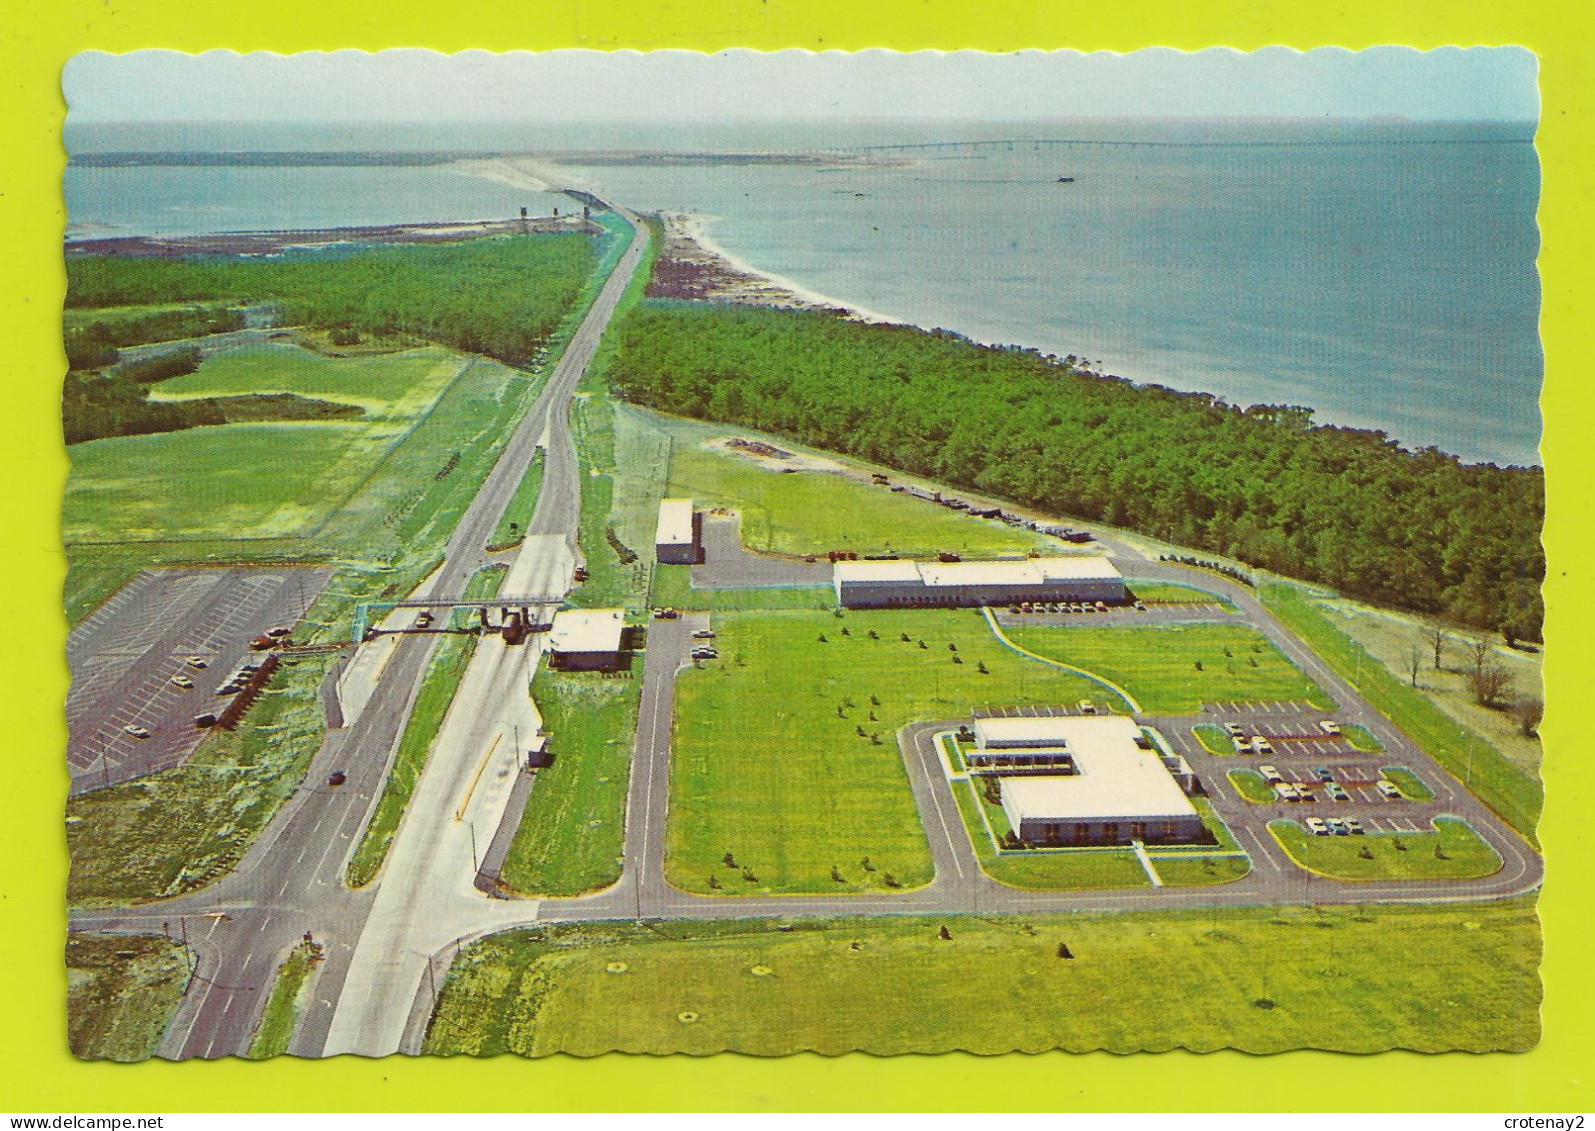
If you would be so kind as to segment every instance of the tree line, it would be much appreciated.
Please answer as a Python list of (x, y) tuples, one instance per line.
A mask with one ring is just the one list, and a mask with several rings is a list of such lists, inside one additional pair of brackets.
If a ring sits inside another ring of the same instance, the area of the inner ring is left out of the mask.
[(99, 368), (117, 363), (120, 356), (117, 347), (200, 336), (242, 329), (246, 323), (242, 310), (223, 306), (192, 306), (180, 309), (150, 311), (102, 317), (65, 325), (63, 341), (71, 369)]
[(1056, 513), (1100, 521), (1336, 588), (1356, 597), (1501, 631), (1509, 638), (1539, 639), (1543, 611), (1539, 590), (1545, 567), (1539, 537), (1545, 511), (1542, 469), (1465, 463), (1433, 447), (1406, 450), (1382, 432), (1316, 424), (1303, 406), (1233, 406), (1209, 395), (1135, 384), (1028, 348), (981, 346), (949, 331), (861, 324), (817, 312), (648, 299), (626, 317), (607, 377), (620, 396), (664, 411), (759, 429)]
[(67, 259), (67, 309), (203, 301), (271, 301), (279, 307), (284, 322), (379, 335), (408, 331), (466, 352), (485, 354), (519, 367), (532, 364), (579, 295), (597, 260), (593, 239), (583, 233), (519, 235), (438, 245), (396, 245), (346, 249), (309, 249), (271, 258), (212, 256), (173, 258), (68, 254)]

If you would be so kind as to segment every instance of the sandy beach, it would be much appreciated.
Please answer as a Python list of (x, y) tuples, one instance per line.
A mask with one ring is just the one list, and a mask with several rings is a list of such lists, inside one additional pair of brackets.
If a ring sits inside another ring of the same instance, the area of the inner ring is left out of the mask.
[(760, 270), (724, 249), (707, 233), (713, 218), (701, 214), (671, 212), (658, 214), (665, 230), (665, 240), (647, 293), (652, 296), (827, 311), (861, 322), (884, 323), (901, 321), (863, 307), (844, 303), (772, 272)]

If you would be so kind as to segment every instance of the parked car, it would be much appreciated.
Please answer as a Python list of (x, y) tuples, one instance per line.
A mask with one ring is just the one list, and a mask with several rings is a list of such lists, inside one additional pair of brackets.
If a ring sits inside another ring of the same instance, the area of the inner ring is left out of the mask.
[(1274, 785), (1276, 797), (1280, 800), (1288, 802), (1297, 802), (1301, 800), (1296, 786), (1290, 783), (1281, 782)]
[(1244, 737), (1245, 731), (1238, 723), (1230, 723), (1225, 726), (1226, 731), (1233, 737), (1238, 738)]
[(1259, 754), (1268, 755), (1272, 755), (1275, 751), (1265, 736), (1258, 735), (1253, 737), (1252, 742), (1253, 749)]
[(1337, 736), (1341, 734), (1341, 728), (1337, 722), (1330, 720), (1323, 720), (1318, 723), (1320, 729), (1327, 735), (1332, 736)]
[(194, 716), (193, 721), (194, 726), (201, 728), (207, 728), (215, 725), (219, 718), (213, 713), (206, 712)]
[(693, 632), (691, 636), (695, 639), (714, 639), (715, 633), (709, 629), (702, 629)]
[(1318, 836), (1325, 836), (1330, 835), (1331, 831), (1330, 827), (1323, 819), (1316, 817), (1309, 817), (1305, 819), (1305, 824), (1309, 831)]
[(273, 639), (282, 639), (291, 636), (291, 628), (278, 626), (267, 631), (266, 636)]
[(1354, 818), (1345, 818), (1344, 823), (1350, 835), (1366, 835), (1365, 830), (1359, 821)]
[(328, 786), (335, 787), (343, 785), (346, 781), (346, 774), (343, 770), (338, 770), (329, 775), (328, 782)]
[(1311, 803), (1316, 803), (1317, 799), (1316, 795), (1310, 787), (1305, 784), (1299, 784), (1295, 787), (1300, 801)]
[(133, 737), (139, 739), (147, 739), (151, 736), (151, 732), (146, 728), (142, 726), (132, 724), (128, 724), (122, 728), (124, 732)]
[(1325, 783), (1333, 781), (1334, 777), (1333, 771), (1327, 767), (1316, 767), (1311, 771), (1317, 779)]
[(1081, 700), (1079, 703), (1079, 709), (1082, 715), (1097, 715), (1097, 710), (1092, 701), (1088, 700)]
[(169, 682), (176, 687), (183, 689), (192, 689), (194, 686), (194, 681), (186, 675), (180, 674), (172, 676)]
[(1338, 836), (1349, 835), (1350, 831), (1343, 820), (1339, 818), (1331, 817), (1326, 821), (1332, 833)]
[(1376, 789), (1382, 797), (1388, 800), (1400, 800), (1403, 796), (1395, 784), (1387, 780), (1381, 779), (1375, 783)]
[(1333, 782), (1328, 782), (1325, 786), (1325, 792), (1331, 800), (1337, 802), (1348, 801), (1351, 799), (1349, 794), (1340, 784)]
[(185, 663), (190, 667), (196, 669), (205, 669), (208, 665), (208, 661), (197, 655), (186, 657)]
[(1276, 767), (1272, 765), (1260, 765), (1257, 770), (1264, 777), (1265, 781), (1271, 784), (1277, 784), (1284, 780)]
[(711, 660), (718, 658), (718, 651), (712, 648), (694, 648), (691, 653), (691, 658), (695, 660)]

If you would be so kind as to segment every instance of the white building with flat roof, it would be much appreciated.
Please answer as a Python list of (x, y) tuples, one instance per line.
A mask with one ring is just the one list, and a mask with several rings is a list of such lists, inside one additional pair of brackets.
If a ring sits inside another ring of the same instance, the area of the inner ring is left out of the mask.
[(656, 557), (659, 562), (669, 564), (696, 564), (700, 559), (700, 520), (694, 509), (694, 500), (676, 498), (661, 500), (656, 534)]
[(1015, 834), (1027, 844), (1048, 845), (1129, 844), (1133, 839), (1149, 843), (1192, 843), (1207, 839), (1202, 818), (1135, 720), (1124, 716), (982, 719), (976, 723), (977, 758), (980, 750), (1023, 750), (1033, 755), (1049, 750), (1070, 757), (1075, 773), (1060, 775), (1002, 776), (1000, 782), (1002, 807)]
[(833, 585), (839, 605), (850, 608), (908, 607), (973, 607), (1035, 601), (1080, 601), (1120, 603), (1125, 600), (1124, 578), (1104, 555), (1073, 555), (1056, 557), (1000, 561), (918, 562), (908, 560), (836, 562), (833, 571)]
[(549, 639), (550, 666), (562, 670), (603, 670), (618, 667), (623, 661), (624, 609), (568, 609), (557, 612), (553, 618)]

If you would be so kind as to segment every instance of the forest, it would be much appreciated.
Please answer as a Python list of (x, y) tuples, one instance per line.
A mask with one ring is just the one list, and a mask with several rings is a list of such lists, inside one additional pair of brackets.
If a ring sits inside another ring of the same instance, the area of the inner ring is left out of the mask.
[(1463, 462), (1434, 448), (1407, 450), (1381, 432), (1314, 424), (1311, 410), (1300, 406), (1233, 406), (1211, 396), (1143, 386), (1029, 349), (981, 346), (949, 331), (862, 324), (819, 312), (647, 300), (626, 316), (607, 378), (619, 396), (662, 411), (756, 428), (1054, 513), (1099, 521), (1335, 588), (1348, 595), (1502, 632), (1509, 641), (1541, 636), (1543, 470)]
[(387, 335), (403, 330), (467, 352), (484, 354), (518, 367), (533, 364), (563, 316), (575, 303), (597, 260), (597, 250), (590, 236), (573, 233), (524, 235), (440, 245), (400, 245), (295, 252), (271, 258), (209, 256), (173, 258), (67, 254), (67, 309), (210, 301), (275, 303), (283, 323)]

